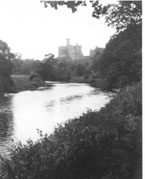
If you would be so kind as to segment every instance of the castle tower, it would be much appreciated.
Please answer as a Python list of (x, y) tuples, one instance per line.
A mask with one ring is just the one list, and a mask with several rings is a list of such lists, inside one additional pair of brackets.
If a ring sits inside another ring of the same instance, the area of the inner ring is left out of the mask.
[(70, 46), (70, 40), (71, 39), (67, 38), (67, 46)]
[(66, 46), (64, 46), (58, 47), (58, 57), (61, 58), (65, 58), (69, 60), (78, 60), (83, 58), (82, 50), (81, 45), (75, 44), (77, 45), (72, 45), (70, 44), (70, 40), (68, 37), (66, 40)]

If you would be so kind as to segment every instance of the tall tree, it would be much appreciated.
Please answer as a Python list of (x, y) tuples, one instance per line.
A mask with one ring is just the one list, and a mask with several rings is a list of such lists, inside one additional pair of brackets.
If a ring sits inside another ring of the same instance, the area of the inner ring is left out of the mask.
[(12, 70), (13, 66), (11, 60), (13, 57), (14, 59), (14, 55), (10, 52), (10, 48), (8, 47), (7, 43), (6, 43), (1, 40), (0, 41), (0, 93), (8, 92), (12, 90), (11, 89), (13, 85), (13, 83), (10, 77), (11, 73), (12, 75)]
[[(142, 57), (141, 52), (142, 44), (141, 40), (142, 30), (142, 1), (119, 1), (118, 3), (112, 4), (102, 5), (100, 1), (90, 1), (92, 8), (92, 16), (98, 19), (103, 16), (107, 25), (116, 28), (116, 34), (111, 38), (106, 47), (100, 59), (100, 71), (103, 77), (107, 79), (108, 84), (111, 88), (114, 87), (122, 87), (133, 82), (141, 81), (141, 71)], [(87, 5), (85, 1), (43, 1), (46, 8), (49, 5), (57, 10), (59, 6), (66, 6), (74, 12), (78, 10), (78, 6), (85, 6)]]
[(56, 59), (55, 59), (53, 54), (49, 53), (50, 54), (45, 55), (45, 57), (42, 62), (42, 70), (44, 70), (40, 72), (41, 77), (42, 75), (43, 80), (55, 80), (55, 71)]
[(105, 50), (100, 59), (100, 72), (103, 77), (107, 79), (108, 85), (111, 87), (122, 87), (126, 85), (131, 83), (140, 81), (141, 80), (142, 62), (141, 50), (142, 44), (142, 39), (141, 30), (142, 32), (141, 24), (136, 24), (138, 25), (130, 25), (127, 29), (112, 37), (106, 46)]

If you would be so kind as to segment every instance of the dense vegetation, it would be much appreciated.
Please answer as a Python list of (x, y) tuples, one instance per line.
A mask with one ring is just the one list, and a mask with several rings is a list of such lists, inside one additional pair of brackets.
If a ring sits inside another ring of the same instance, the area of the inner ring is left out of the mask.
[(142, 131), (141, 119), (142, 113), (142, 97), (141, 85), (140, 83), (131, 87), (127, 87), (124, 91), (119, 94), (104, 108), (103, 108), (98, 112), (90, 112), (80, 117), (67, 122), (64, 126), (59, 126), (51, 136), (44, 136), (40, 133), (42, 137), (35, 145), (32, 141), (29, 141), (27, 145), (18, 144), (11, 154), (11, 160), (3, 160), (3, 174), (0, 178), (7, 179), (9, 175), (14, 178), (25, 179), (27, 178), (32, 179), (53, 179), (57, 178), (66, 179), (74, 179), (72, 178), (80, 179), (84, 178), (93, 179), (97, 178), (100, 179), (108, 178), (129, 179), (141, 178), (142, 154), (142, 143), (141, 139)]
[[(40, 75), (43, 80), (69, 81), (80, 82), (88, 82), (94, 85), (107, 88), (107, 89), (118, 88), (122, 88), (128, 85), (141, 81), (142, 71), (142, 21), (141, 14), (142, 16), (141, 1), (127, 1), (129, 2), (120, 1), (119, 4), (114, 4), (103, 6), (97, 1), (93, 1), (91, 2), (93, 10), (93, 17), (99, 18), (104, 15), (107, 26), (108, 25), (116, 28), (116, 34), (113, 35), (110, 40), (107, 44), (104, 52), (101, 48), (98, 52), (97, 50), (93, 58), (89, 57), (83, 60), (72, 61), (68, 59), (59, 59), (55, 58), (53, 54), (49, 54), (41, 61), (14, 59), (13, 62), (15, 67), (13, 72), (17, 74), (25, 74), (29, 75), (30, 73), (34, 72)], [(80, 5), (84, 6), (87, 4), (82, 1), (70, 1), (66, 2), (62, 1), (44, 1), (46, 8), (48, 4), (52, 7), (56, 9), (63, 5), (69, 7), (74, 13)]]
[[(141, 51), (142, 43), (141, 41), (142, 37), (142, 17), (141, 19), (142, 12), (141, 5), (142, 5), (140, 1), (129, 1), (127, 2), (121, 1), (117, 4), (106, 5), (104, 6), (97, 1), (91, 1), (93, 12), (93, 17), (98, 18), (104, 15), (107, 25), (112, 26), (116, 28), (116, 34), (112, 36), (109, 42), (108, 42), (104, 51), (101, 49), (97, 51), (93, 58), (88, 57), (82, 60), (72, 61), (68, 59), (61, 59), (55, 58), (53, 54), (47, 54), (42, 61), (38, 60), (30, 59), (22, 60), (19, 54), (12, 54), (8, 45), (4, 42), (0, 40), (0, 93), (8, 92), (13, 91), (13, 82), (10, 77), (12, 73), (15, 74), (30, 75), (30, 79), (34, 79), (35, 75), (35, 84), (40, 83), (36, 86), (43, 84), (41, 79), (45, 80), (49, 80), (79, 82), (88, 82), (92, 83), (97, 86), (98, 86), (100, 82), (100, 86), (110, 89), (115, 88), (122, 88), (127, 85), (135, 83), (141, 81), (142, 57)], [(78, 6), (86, 6), (86, 2), (80, 1), (44, 1), (45, 7), (47, 7), (48, 3), (52, 7), (56, 9), (60, 6), (64, 5), (71, 9), (73, 13), (78, 10)]]
[[(61, 61), (55, 58), (53, 54), (46, 56), (42, 62), (38, 61), (26, 61), (12, 60), (15, 67), (15, 73), (20, 73), (31, 74), (30, 79), (38, 74), (45, 80), (51, 80), (74, 81), (79, 78), (81, 81), (90, 79), (97, 83), (97, 79), (103, 79), (109, 88), (122, 88), (122, 91), (107, 105), (98, 112), (89, 112), (78, 118), (68, 121), (65, 125), (57, 127), (54, 133), (49, 136), (40, 134), (41, 139), (35, 143), (30, 140), (27, 145), (18, 144), (11, 153), (9, 160), (1, 158), (2, 162), (2, 172), (0, 177), (3, 179), (13, 178), (26, 179), (26, 178), (33, 179), (67, 179), (81, 179), (85, 178), (90, 179), (141, 179), (142, 173), (142, 92), (141, 77), (142, 67), (141, 40), (142, 36), (141, 9), (141, 2), (137, 1), (122, 1), (115, 5), (101, 6), (98, 1), (91, 1), (93, 10), (93, 16), (97, 18), (101, 15), (105, 15), (106, 23), (116, 28), (116, 34), (111, 38), (103, 52), (95, 55), (92, 61), (83, 61), (74, 62), (64, 59)], [(78, 6), (87, 4), (82, 1), (44, 1), (45, 7), (49, 4), (56, 9), (61, 5), (65, 5), (74, 12), (76, 11)], [(29, 63), (33, 64), (31, 69)]]
[(100, 59), (99, 68), (100, 73), (103, 78), (107, 79), (108, 84), (110, 88), (117, 87), (115, 88), (121, 87), (121, 88), (127, 85), (128, 84), (137, 83), (135, 82), (141, 81), (142, 71), (142, 53), (141, 55), (142, 39), (141, 31), (142, 29), (141, 24), (136, 24), (138, 25), (129, 25), (127, 29), (112, 37), (106, 46), (105, 50)]
[(48, 54), (42, 61), (38, 60), (29, 60), (15, 59), (11, 62), (14, 64), (13, 73), (13, 74), (26, 75), (31, 75), (31, 73), (37, 73), (43, 80), (62, 81), (67, 81), (67, 82), (71, 81), (75, 81), (81, 79), (82, 82), (84, 80), (90, 77), (92, 66), (92, 61), (89, 57), (85, 59), (81, 60), (78, 60), (80, 59), (74, 61), (66, 59), (61, 59), (55, 58), (53, 54)]
[[(103, 16), (105, 17), (105, 22), (106, 20), (107, 25), (115, 27), (118, 32), (125, 29), (131, 24), (138, 24), (142, 22), (141, 15), (142, 17), (142, 1), (119, 1), (119, 3), (112, 4), (108, 3), (105, 4), (107, 5), (102, 5), (100, 1), (89, 1), (88, 3), (90, 3), (92, 7), (92, 16), (98, 19)], [(58, 6), (65, 6), (70, 9), (71, 9), (73, 13), (77, 11), (79, 6), (86, 6), (87, 4), (87, 1), (50, 1), (44, 0), (40, 1), (43, 2), (45, 8), (47, 8), (49, 4), (52, 8), (57, 9), (60, 7)]]
[(10, 51), (10, 49), (7, 44), (8, 43), (6, 43), (1, 40), (0, 41), (0, 94), (5, 93), (3, 92), (8, 92), (12, 91), (13, 87), (13, 82), (10, 77), (11, 73), (12, 75), (12, 70), (13, 66), (11, 60), (14, 56), (13, 55)]
[[(94, 60), (93, 58), (92, 68), (93, 76), (96, 78), (96, 86), (99, 78), (105, 80), (106, 84), (106, 88), (110, 89), (113, 88), (122, 88), (127, 85), (135, 83), (141, 81), (142, 61), (142, 20), (142, 1), (120, 1), (116, 4), (111, 4), (103, 5), (98, 1), (90, 1), (92, 8), (92, 16), (98, 19), (103, 16), (107, 25), (116, 28), (116, 34), (112, 36), (110, 40), (107, 44), (103, 54), (100, 55), (96, 53)], [(86, 6), (88, 2), (84, 1), (66, 1), (68, 2), (62, 1), (42, 1), (47, 8), (49, 4), (53, 8), (57, 9), (61, 6), (65, 6), (72, 10), (72, 12), (77, 11), (79, 6)], [(93, 82), (95, 80), (91, 78)]]
[(34, 81), (30, 80), (30, 76), (28, 75), (12, 75), (11, 78), (13, 81), (15, 88), (14, 87), (14, 92), (24, 91), (29, 90), (37, 90), (35, 89), (41, 86), (43, 86), (43, 82), (41, 83), (40, 79), (37, 79), (37, 82), (36, 80)]

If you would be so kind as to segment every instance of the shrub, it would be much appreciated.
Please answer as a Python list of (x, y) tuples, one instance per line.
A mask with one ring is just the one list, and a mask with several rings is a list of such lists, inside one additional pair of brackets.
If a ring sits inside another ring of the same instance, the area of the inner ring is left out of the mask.
[(9, 76), (5, 75), (0, 75), (0, 94), (3, 93), (1, 94), (13, 92), (14, 90), (14, 84), (12, 80)]
[[(104, 108), (103, 108), (98, 112), (93, 112), (91, 111), (78, 118), (68, 121), (64, 126), (60, 125), (51, 136), (41, 135), (41, 139), (35, 144), (29, 140), (27, 145), (23, 145), (19, 144), (11, 154), (11, 160), (7, 162), (13, 166), (12, 170), (15, 178), (24, 179), (57, 179), (85, 179), (83, 178), (92, 179), (130, 179), (141, 178), (142, 143), (142, 138), (141, 140), (142, 132), (142, 122), (141, 118), (142, 114), (142, 97), (141, 85), (140, 83), (131, 87), (127, 87), (124, 91), (120, 93)], [(3, 168), (3, 179), (7, 179), (9, 171)]]

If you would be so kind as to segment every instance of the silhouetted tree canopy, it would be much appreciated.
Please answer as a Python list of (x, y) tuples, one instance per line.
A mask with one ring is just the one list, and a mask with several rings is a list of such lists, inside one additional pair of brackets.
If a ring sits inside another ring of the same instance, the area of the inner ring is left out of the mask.
[(12, 73), (13, 63), (12, 65), (11, 59), (15, 57), (14, 56), (10, 51), (10, 49), (7, 44), (8, 43), (6, 43), (1, 40), (0, 41), (0, 93), (8, 92), (10, 91), (13, 84), (11, 79), (10, 76)]
[(118, 30), (117, 31), (124, 29), (129, 25), (131, 24), (133, 25), (141, 23), (142, 9), (142, 2), (140, 1), (119, 1), (119, 4), (116, 4), (108, 5), (108, 10), (107, 10), (105, 15), (106, 23), (110, 26), (114, 27)]
[[(139, 23), (141, 22), (142, 8), (142, 2), (140, 1), (119, 1), (118, 3), (114, 4), (112, 4), (102, 5), (101, 2), (97, 1), (89, 1), (90, 4), (91, 2), (92, 10), (92, 16), (98, 19), (99, 18), (104, 15), (106, 23), (110, 26), (111, 26), (115, 27), (117, 31), (119, 31), (126, 28), (129, 24), (134, 24)], [(43, 2), (45, 7), (48, 7), (49, 4), (52, 8), (58, 9), (59, 6), (66, 6), (74, 12), (76, 12), (77, 11), (79, 6), (87, 6), (86, 1), (40, 1)]]
[[(92, 16), (98, 19), (103, 16), (107, 25), (116, 28), (116, 32), (114, 36), (112, 36), (106, 47), (102, 55), (96, 55), (93, 59), (92, 70), (98, 73), (97, 71), (100, 71), (100, 75), (107, 80), (109, 88), (118, 87), (122, 87), (133, 82), (141, 81), (141, 75), (142, 57), (141, 50), (142, 46), (141, 41), (142, 35), (141, 37), (142, 31), (142, 1), (119, 1), (115, 3), (111, 4), (101, 4), (101, 1), (88, 1), (90, 2), (82, 1), (40, 1), (44, 3), (45, 7), (51, 6), (52, 8), (57, 9), (61, 6), (65, 6), (70, 9), (71, 9), (73, 13), (77, 11), (79, 6), (87, 6), (89, 2), (92, 7)], [(80, 71), (79, 66), (76, 75), (80, 75), (82, 68), (82, 66)], [(85, 73), (85, 69), (84, 72)]]
[(12, 71), (12, 65), (11, 60), (14, 56), (10, 51), (10, 49), (7, 44), (8, 43), (6, 43), (1, 40), (0, 41), (0, 74), (5, 75), (11, 75)]

